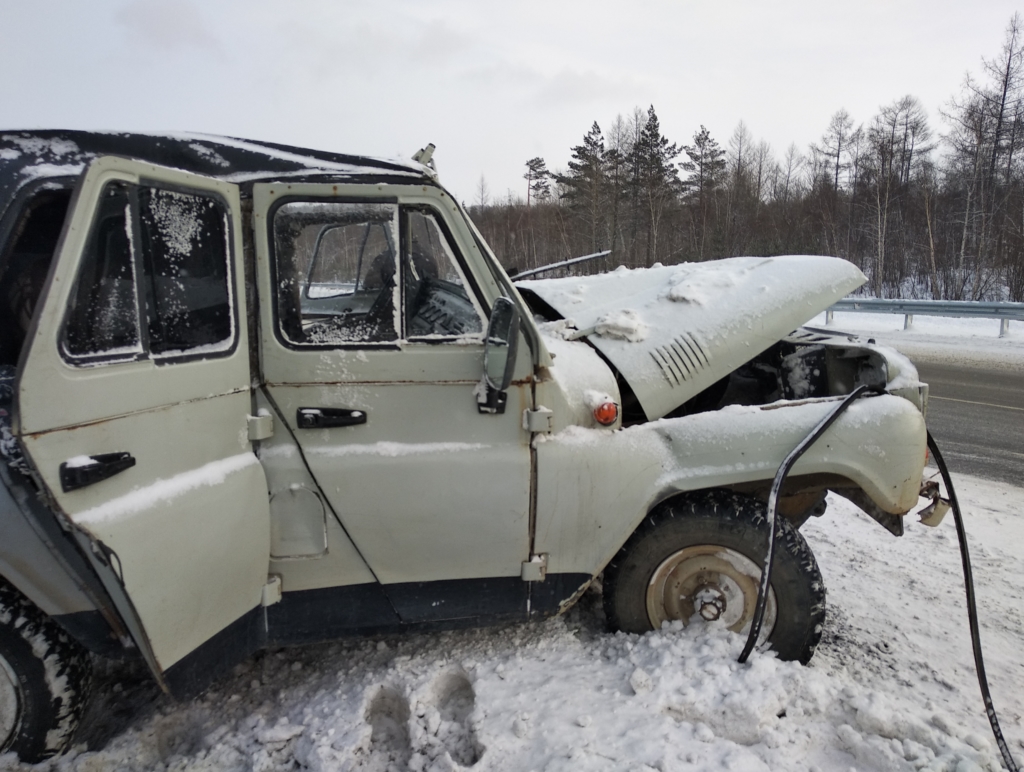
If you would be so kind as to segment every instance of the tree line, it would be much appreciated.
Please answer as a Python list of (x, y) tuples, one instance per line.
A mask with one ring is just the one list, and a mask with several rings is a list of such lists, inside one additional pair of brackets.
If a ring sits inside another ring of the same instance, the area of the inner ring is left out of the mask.
[[(512, 193), (493, 201), (482, 176), (469, 212), (506, 267), (520, 271), (610, 248), (612, 264), (636, 267), (746, 255), (830, 254), (855, 262), (870, 279), (864, 291), (878, 297), (930, 297), (935, 299), (1024, 301), (1024, 33), (1019, 15), (1010, 19), (999, 55), (984, 60), (980, 75), (967, 75), (960, 92), (940, 111), (942, 130), (937, 132), (917, 98), (908, 95), (882, 107), (867, 123), (859, 123), (843, 109), (834, 114), (819, 141), (802, 151), (792, 144), (781, 156), (740, 122), (724, 146), (701, 125), (686, 145), (673, 142), (663, 132), (654, 106), (619, 116), (604, 130), (595, 122), (575, 147), (565, 170), (549, 170), (543, 157), (526, 161), (525, 197)], [(592, 272), (609, 268), (609, 264), (585, 264), (572, 270)]]

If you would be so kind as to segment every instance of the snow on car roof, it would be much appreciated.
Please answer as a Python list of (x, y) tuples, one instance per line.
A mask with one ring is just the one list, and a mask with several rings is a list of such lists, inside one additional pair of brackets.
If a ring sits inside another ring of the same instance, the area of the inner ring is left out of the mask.
[(0, 130), (0, 211), (6, 208), (7, 200), (29, 180), (45, 177), (64, 177), (78, 175), (93, 158), (106, 155), (126, 157), (234, 182), (327, 175), (357, 178), (384, 177), (420, 180), (432, 179), (432, 172), (412, 161), (386, 160), (300, 148), (260, 141), (191, 133), (155, 134), (66, 130)]

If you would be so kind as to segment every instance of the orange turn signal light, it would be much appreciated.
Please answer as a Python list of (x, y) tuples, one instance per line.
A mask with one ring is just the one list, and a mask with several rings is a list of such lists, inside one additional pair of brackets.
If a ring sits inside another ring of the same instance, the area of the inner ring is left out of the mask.
[(607, 426), (614, 424), (618, 417), (618, 406), (613, 402), (604, 402), (593, 409), (593, 414), (595, 419), (600, 425)]

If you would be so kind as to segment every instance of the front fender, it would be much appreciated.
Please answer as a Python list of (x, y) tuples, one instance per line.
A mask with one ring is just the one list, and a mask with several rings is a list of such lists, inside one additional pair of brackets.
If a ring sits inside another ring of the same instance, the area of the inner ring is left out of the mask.
[[(661, 420), (617, 431), (589, 430), (576, 427), (537, 440), (538, 488), (535, 552), (548, 554), (549, 573), (596, 573), (604, 567), (656, 503), (681, 492), (771, 480), (788, 453), (816, 426), (838, 401), (832, 398), (752, 407), (736, 406), (686, 417)], [(791, 475), (831, 474), (847, 478), (862, 489), (884, 512), (906, 514), (916, 503), (925, 460), (926, 432), (923, 416), (908, 400), (890, 395), (863, 398), (850, 406), (794, 466)]]
[[(772, 479), (787, 454), (835, 407), (836, 398), (796, 403), (781, 403), (760, 407), (736, 407), (692, 417), (702, 422), (687, 418), (660, 422), (652, 426), (673, 448), (678, 469), (669, 469), (659, 485), (661, 499), (674, 492)], [(855, 482), (884, 512), (903, 515), (917, 503), (922, 471), (925, 463), (926, 431), (923, 415), (907, 400), (891, 395), (864, 398), (852, 404), (795, 464), (790, 475), (835, 474)]]

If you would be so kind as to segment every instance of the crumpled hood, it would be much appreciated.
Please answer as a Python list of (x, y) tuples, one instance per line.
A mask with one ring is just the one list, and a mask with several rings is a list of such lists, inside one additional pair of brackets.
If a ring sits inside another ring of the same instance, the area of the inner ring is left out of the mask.
[(560, 314), (578, 331), (571, 337), (586, 337), (618, 370), (635, 393), (650, 420), (659, 419), (758, 354), (867, 281), (857, 266), (839, 258), (816, 256), (783, 256), (766, 258), (746, 257), (633, 270), (623, 268), (601, 275), (517, 282), (517, 287), (533, 293)]

